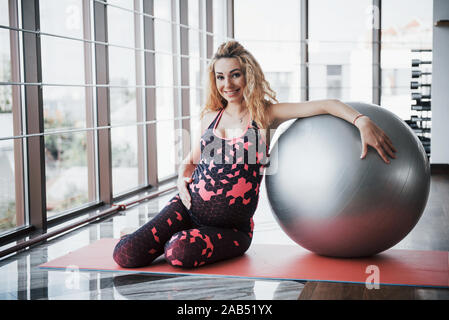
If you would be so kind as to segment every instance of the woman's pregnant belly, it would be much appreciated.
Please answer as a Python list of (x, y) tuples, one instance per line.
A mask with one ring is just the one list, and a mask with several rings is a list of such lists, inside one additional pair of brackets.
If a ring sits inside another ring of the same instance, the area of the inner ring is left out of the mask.
[(214, 226), (227, 227), (235, 227), (242, 223), (246, 223), (252, 216), (257, 206), (259, 187), (259, 183), (251, 180), (241, 174), (239, 168), (235, 165), (218, 169), (211, 173), (203, 166), (198, 165), (193, 175), (193, 181), (189, 185), (189, 189), (191, 196), (191, 213), (201, 224)]

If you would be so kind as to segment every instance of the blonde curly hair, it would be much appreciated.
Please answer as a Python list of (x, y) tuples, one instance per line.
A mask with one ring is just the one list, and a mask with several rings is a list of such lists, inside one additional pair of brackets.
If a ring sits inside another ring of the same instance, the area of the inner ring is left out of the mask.
[(244, 100), (252, 118), (260, 128), (267, 128), (269, 124), (267, 117), (267, 109), (270, 104), (277, 102), (276, 94), (271, 88), (259, 64), (250, 52), (249, 52), (237, 41), (231, 40), (220, 45), (217, 51), (210, 62), (208, 69), (208, 80), (206, 104), (201, 113), (201, 119), (208, 111), (217, 111), (226, 107), (227, 102), (220, 94), (216, 86), (215, 73), (215, 64), (219, 59), (226, 58), (236, 58), (239, 62), (246, 81), (246, 85), (243, 92)]

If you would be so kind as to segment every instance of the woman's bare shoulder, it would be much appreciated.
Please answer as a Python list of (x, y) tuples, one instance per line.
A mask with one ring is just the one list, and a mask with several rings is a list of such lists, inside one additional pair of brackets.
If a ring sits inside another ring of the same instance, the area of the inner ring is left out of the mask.
[(204, 119), (212, 119), (220, 112), (217, 110), (210, 110), (212, 111), (208, 111), (204, 113), (203, 118)]
[(213, 120), (219, 112), (220, 111), (208, 111), (206, 112), (205, 112), (201, 120), (201, 121), (202, 126), (204, 129), (208, 127), (209, 125)]

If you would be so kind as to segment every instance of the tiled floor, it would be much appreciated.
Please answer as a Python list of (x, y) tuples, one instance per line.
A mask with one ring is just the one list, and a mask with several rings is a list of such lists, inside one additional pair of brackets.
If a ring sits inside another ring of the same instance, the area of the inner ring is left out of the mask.
[[(157, 276), (108, 272), (74, 272), (70, 270), (52, 271), (39, 269), (38, 265), (56, 258), (103, 238), (119, 238), (120, 230), (125, 227), (137, 227), (142, 225), (158, 212), (175, 193), (172, 192), (129, 209), (115, 216), (83, 227), (0, 261), (0, 299), (95, 299), (117, 300), (162, 299), (221, 299), (225, 300), (238, 299), (298, 299), (306, 284), (305, 282), (293, 281), (256, 280), (235, 278), (223, 278), (192, 276)], [(255, 216), (255, 226), (253, 243), (294, 244), (282, 231), (272, 216), (269, 207), (263, 186), (259, 206)], [(440, 235), (447, 237), (447, 230), (440, 230), (437, 223), (431, 236), (426, 231), (430, 222), (435, 223), (435, 219), (429, 219), (425, 213), (415, 229), (394, 248), (402, 248), (448, 250), (449, 243), (442, 242), (436, 243), (434, 238)], [(426, 209), (432, 217), (432, 211), (439, 202), (434, 199)], [(437, 296), (449, 298), (447, 294)]]

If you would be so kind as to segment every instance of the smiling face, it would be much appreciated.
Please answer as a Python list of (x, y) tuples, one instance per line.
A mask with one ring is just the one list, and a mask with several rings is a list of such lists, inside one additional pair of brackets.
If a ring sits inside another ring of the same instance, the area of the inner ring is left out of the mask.
[(214, 67), (215, 73), (215, 81), (217, 89), (221, 96), (229, 103), (241, 103), (243, 100), (243, 91), (245, 87), (246, 82), (238, 60), (235, 58), (222, 58), (217, 60)]

